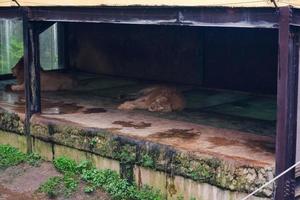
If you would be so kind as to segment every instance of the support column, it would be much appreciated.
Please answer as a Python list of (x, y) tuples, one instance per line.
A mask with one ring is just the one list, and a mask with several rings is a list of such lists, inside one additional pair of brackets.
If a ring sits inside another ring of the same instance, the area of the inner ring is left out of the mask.
[(30, 80), (31, 96), (32, 100), (31, 105), (31, 112), (32, 114), (41, 112), (41, 104), (40, 83), (40, 68), (41, 68), (40, 63), (40, 59), (39, 38), (39, 31), (38, 27), (34, 22), (30, 22), (29, 25), (29, 37), (31, 52), (32, 52), (31, 57), (32, 63), (31, 61), (30, 70)]
[[(298, 49), (299, 48), (298, 41), (298, 34), (294, 28), (290, 24), (292, 13), (290, 7), (280, 7), (279, 26), (279, 50), (277, 92), (277, 123), (276, 146), (276, 174), (279, 174), (291, 166), (295, 163), (296, 139), (297, 104), (298, 73), (298, 60), (299, 56)], [(275, 195), (275, 200), (291, 200), (295, 199), (295, 171), (292, 170), (277, 181)]]
[(25, 108), (25, 112), (24, 131), (27, 138), (27, 152), (32, 152), (31, 138), (30, 131), (30, 121), (32, 114), (37, 113), (41, 111), (40, 88), (40, 72), (39, 43), (38, 32), (34, 23), (28, 20), (27, 12), (24, 10), (23, 17), (23, 33), (24, 55), (24, 74), (25, 94), (26, 104)]

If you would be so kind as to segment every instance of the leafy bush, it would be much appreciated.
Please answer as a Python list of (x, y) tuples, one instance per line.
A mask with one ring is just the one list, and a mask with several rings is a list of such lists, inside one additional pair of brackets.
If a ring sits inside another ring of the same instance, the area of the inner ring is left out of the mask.
[[(99, 170), (92, 166), (92, 164), (88, 161), (84, 161), (77, 165), (75, 161), (70, 159), (66, 157), (60, 157), (56, 159), (55, 158), (54, 163), (55, 167), (66, 176), (66, 174), (80, 174), (83, 180), (90, 184), (84, 190), (87, 194), (93, 191), (97, 188), (101, 188), (109, 194), (113, 199), (120, 200), (163, 200), (162, 196), (159, 191), (157, 191), (152, 188), (148, 186), (145, 186), (139, 189), (136, 185), (130, 183), (126, 180), (121, 178), (117, 172), (108, 169), (106, 170)], [(70, 188), (74, 188), (72, 186), (73, 182), (71, 181)]]
[(76, 173), (77, 171), (77, 165), (75, 161), (63, 156), (53, 160), (54, 165), (59, 172), (64, 173), (69, 172)]
[(52, 177), (50, 178), (44, 183), (40, 186), (38, 191), (42, 192), (46, 194), (51, 198), (55, 198), (61, 191), (61, 187), (63, 178), (61, 177), (55, 176), (57, 177)]
[(40, 186), (38, 191), (47, 194), (49, 198), (54, 198), (60, 195), (61, 194), (65, 196), (66, 197), (70, 196), (78, 187), (79, 180), (78, 179), (75, 174), (71, 173), (72, 172), (67, 172), (63, 177), (57, 176), (49, 178), (47, 181)]
[(0, 145), (0, 167), (5, 167), (17, 165), (25, 161), (26, 160), (26, 156), (22, 152), (15, 148), (8, 145)]
[(39, 155), (34, 153), (30, 154), (25, 154), (16, 148), (13, 147), (9, 145), (0, 145), (0, 168), (5, 168), (11, 166), (17, 165), (23, 162), (27, 162), (29, 164), (33, 166), (38, 166), (40, 162), (41, 158)]
[(28, 154), (26, 160), (26, 162), (32, 166), (39, 166), (41, 162), (41, 156), (39, 154), (35, 153), (30, 153), (32, 154)]

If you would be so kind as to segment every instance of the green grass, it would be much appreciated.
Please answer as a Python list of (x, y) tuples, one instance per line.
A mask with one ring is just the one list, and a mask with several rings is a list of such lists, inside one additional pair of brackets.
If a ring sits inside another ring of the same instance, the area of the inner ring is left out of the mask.
[(62, 187), (61, 187), (63, 182), (63, 178), (58, 176), (57, 176), (49, 178), (49, 179), (44, 183), (40, 186), (38, 191), (47, 194), (50, 198), (54, 198), (62, 192)]
[(40, 162), (41, 158), (39, 155), (35, 154), (25, 154), (18, 150), (18, 149), (8, 145), (0, 145), (0, 168), (6, 168), (8, 167), (17, 165), (21, 163), (25, 162), (33, 166), (38, 166)]
[[(50, 177), (47, 181), (40, 186), (38, 191), (46, 194), (51, 198), (57, 197), (59, 195), (69, 196), (78, 189), (78, 185), (81, 179), (86, 182), (87, 186), (84, 188), (84, 192), (90, 193), (97, 189), (102, 189), (110, 195), (114, 200), (162, 200), (164, 199), (159, 191), (147, 185), (140, 188), (136, 185), (130, 183), (126, 180), (121, 178), (117, 172), (108, 169), (106, 170), (101, 170), (97, 169), (88, 161), (83, 161), (78, 164), (73, 160), (66, 157), (60, 157), (52, 161), (55, 167), (63, 176)], [(41, 157), (37, 154), (24, 154), (16, 148), (6, 145), (0, 145), (0, 168), (5, 168), (23, 163), (27, 163), (33, 166), (38, 166), (41, 161)]]
[(57, 176), (49, 178), (48, 180), (39, 187), (38, 191), (47, 194), (49, 198), (55, 198), (60, 195), (64, 195), (62, 196), (68, 197), (75, 191), (76, 191), (78, 187), (79, 179), (75, 174), (68, 172), (61, 176)]
[(147, 186), (143, 186), (142, 188), (138, 188), (135, 184), (131, 184), (126, 180), (121, 178), (115, 171), (109, 170), (99, 170), (92, 166), (91, 162), (84, 161), (77, 165), (75, 161), (70, 159), (66, 157), (61, 157), (54, 160), (54, 164), (58, 171), (63, 172), (64, 176), (69, 173), (79, 175), (82, 179), (88, 183), (88, 187), (85, 187), (84, 192), (89, 193), (93, 192), (95, 189), (100, 188), (109, 194), (113, 199), (120, 200), (160, 200), (164, 199), (159, 191), (155, 190), (151, 187)]

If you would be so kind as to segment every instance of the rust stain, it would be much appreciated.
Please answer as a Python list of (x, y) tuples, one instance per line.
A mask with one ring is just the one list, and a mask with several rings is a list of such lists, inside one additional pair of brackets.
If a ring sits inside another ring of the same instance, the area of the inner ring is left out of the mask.
[(260, 152), (275, 153), (275, 144), (273, 141), (259, 140), (254, 140), (250, 139), (246, 140), (235, 140), (229, 139), (222, 137), (209, 137), (207, 140), (214, 146), (210, 148), (212, 148), (218, 146), (242, 146), (251, 149), (252, 152)]
[(275, 152), (275, 142), (273, 141), (269, 141), (253, 140), (248, 140), (247, 143), (245, 143), (246, 146), (252, 149), (254, 150), (252, 151), (262, 151), (274, 154)]
[(178, 138), (188, 140), (195, 139), (199, 137), (200, 136), (200, 132), (194, 132), (193, 129), (170, 129), (164, 132), (159, 132), (151, 135), (147, 138), (161, 139), (172, 138)]
[(99, 113), (107, 112), (107, 110), (103, 108), (88, 108), (83, 111), (84, 114)]
[(175, 178), (174, 177), (170, 177), (170, 183), (168, 180), (167, 183), (166, 187), (168, 192), (171, 197), (175, 195), (176, 195), (177, 192), (176, 187), (174, 181)]
[(210, 137), (207, 139), (208, 141), (209, 142), (215, 146), (235, 146), (240, 145), (240, 142), (238, 140), (234, 140), (228, 139), (224, 137)]
[(120, 125), (124, 127), (131, 127), (137, 129), (143, 129), (149, 127), (151, 127), (151, 123), (141, 122), (125, 121), (115, 121), (111, 124)]
[(142, 186), (142, 179), (141, 170), (139, 166), (138, 169), (138, 188), (140, 189)]

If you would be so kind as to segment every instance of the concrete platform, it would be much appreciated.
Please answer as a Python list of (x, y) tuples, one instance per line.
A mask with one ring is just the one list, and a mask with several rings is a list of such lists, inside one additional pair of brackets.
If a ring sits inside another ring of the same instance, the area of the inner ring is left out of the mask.
[[(117, 105), (124, 101), (126, 95), (135, 92), (151, 83), (108, 77), (97, 77), (81, 76), (84, 84), (72, 91), (46, 93), (42, 93), (42, 114), (33, 116), (32, 121), (32, 133), (34, 137), (47, 141), (93, 153), (120, 161), (126, 165), (137, 165), (188, 178), (198, 182), (207, 183), (228, 190), (243, 192), (250, 192), (272, 178), (274, 173), (275, 149), (276, 102), (274, 97), (268, 96), (258, 96), (253, 94), (230, 91), (213, 90), (194, 86), (178, 86), (183, 92), (187, 100), (187, 108), (181, 112), (167, 114), (142, 111), (133, 111), (127, 112), (116, 110)], [(1, 120), (0, 129), (11, 132), (22, 134), (22, 120), (24, 116), (24, 98), (22, 94), (7, 92), (1, 90), (0, 95)], [(271, 197), (273, 187), (270, 186), (257, 195), (264, 197)], [(2, 82), (2, 89), (6, 83)]]

